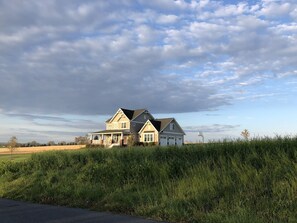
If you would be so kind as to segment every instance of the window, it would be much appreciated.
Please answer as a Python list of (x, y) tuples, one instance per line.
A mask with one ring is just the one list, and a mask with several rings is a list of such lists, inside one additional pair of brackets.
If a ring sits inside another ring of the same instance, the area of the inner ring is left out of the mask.
[(94, 137), (94, 140), (98, 140), (99, 139), (97, 135)]
[(144, 134), (144, 142), (153, 142), (153, 133), (148, 133), (150, 134), (146, 133), (148, 134)]
[(170, 123), (170, 130), (174, 130), (175, 126), (174, 123)]
[(121, 123), (121, 128), (126, 128), (126, 123)]

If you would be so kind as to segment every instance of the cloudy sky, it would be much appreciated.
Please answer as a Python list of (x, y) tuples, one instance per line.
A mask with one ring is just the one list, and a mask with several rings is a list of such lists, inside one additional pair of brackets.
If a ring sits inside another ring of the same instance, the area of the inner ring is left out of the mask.
[(112, 0), (108, 1), (102, 0), (0, 0), (0, 142), (6, 142), (13, 134), (22, 142), (36, 140), (40, 142), (67, 140), (71, 141), (78, 135), (104, 128), (104, 121), (121, 107), (128, 108), (146, 108), (157, 117), (175, 117), (187, 133), (186, 141), (198, 141), (197, 132), (202, 131), (207, 139), (232, 138), (240, 137), (240, 132), (244, 129), (250, 130), (252, 136), (272, 136), (276, 134), (297, 134), (297, 25), (297, 0), (248, 0), (244, 1), (228, 0)]

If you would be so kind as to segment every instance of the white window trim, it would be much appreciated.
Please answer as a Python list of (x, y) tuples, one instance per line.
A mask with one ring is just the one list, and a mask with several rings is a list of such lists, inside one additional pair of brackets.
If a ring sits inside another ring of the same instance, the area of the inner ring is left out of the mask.
[[(121, 129), (127, 129), (127, 122), (119, 122), (120, 124)], [(125, 127), (123, 127), (123, 124), (125, 124)]]
[[(154, 142), (154, 133), (143, 133), (143, 141), (146, 142)], [(146, 137), (146, 135), (151, 135), (152, 137), (152, 141), (145, 141)]]

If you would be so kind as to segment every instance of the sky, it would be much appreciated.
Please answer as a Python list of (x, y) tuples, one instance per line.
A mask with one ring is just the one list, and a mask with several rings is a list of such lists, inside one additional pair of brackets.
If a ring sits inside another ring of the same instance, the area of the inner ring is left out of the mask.
[(0, 0), (0, 142), (7, 142), (11, 136), (16, 136), (20, 142), (74, 141), (74, 137), (105, 128), (105, 120), (111, 116), (121, 107), (131, 109), (147, 108), (156, 117), (175, 117), (186, 133), (185, 140), (193, 142), (199, 141), (198, 132), (203, 132), (206, 140), (215, 140), (227, 138), (239, 138), (242, 130), (248, 129), (253, 137), (284, 135), (297, 135), (297, 4), (296, 0), (249, 0), (244, 1), (226, 0), (112, 0), (108, 1), (102, 0)]

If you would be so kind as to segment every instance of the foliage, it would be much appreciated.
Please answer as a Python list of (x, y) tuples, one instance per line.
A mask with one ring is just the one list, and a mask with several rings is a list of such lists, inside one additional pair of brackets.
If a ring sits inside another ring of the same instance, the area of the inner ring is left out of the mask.
[(87, 144), (85, 148), (104, 148), (106, 147), (102, 144), (98, 145), (100, 144), (96, 145), (98, 144)]
[(134, 146), (138, 145), (137, 144), (137, 141), (135, 135), (131, 134), (132, 135), (129, 135), (127, 140), (127, 144), (129, 147)]
[(12, 159), (12, 153), (16, 150), (18, 146), (18, 142), (16, 137), (14, 136), (12, 136), (8, 142), (7, 145), (8, 150), (9, 148), (10, 154), (10, 159)]
[(54, 141), (50, 141), (46, 144), (49, 146), (51, 146), (56, 145)]
[(75, 137), (75, 143), (78, 145), (85, 145), (89, 144), (89, 140), (87, 136), (77, 136), (79, 137)]
[(241, 133), (241, 137), (242, 135), (244, 139), (247, 140), (249, 139), (250, 135), (249, 131), (246, 129), (244, 129)]
[(75, 151), (59, 151), (34, 154), (26, 161), (16, 163), (10, 162), (0, 162), (0, 197), (27, 200), (37, 202), (88, 208), (98, 210), (110, 211), (149, 217), (158, 220), (173, 222), (234, 222), (297, 222), (297, 137), (291, 138), (287, 137), (283, 138), (277, 137), (272, 139), (267, 138), (244, 141), (219, 142), (178, 147), (137, 147), (108, 149), (95, 149)]

